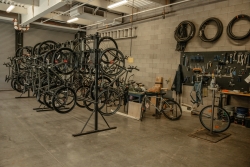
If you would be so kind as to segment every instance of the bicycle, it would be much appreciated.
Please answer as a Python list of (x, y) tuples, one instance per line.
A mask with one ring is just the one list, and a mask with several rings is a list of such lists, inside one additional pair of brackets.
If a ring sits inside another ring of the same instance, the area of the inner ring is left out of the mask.
[[(156, 115), (156, 118), (161, 116), (162, 113), (166, 118), (167, 118), (171, 120), (179, 120), (182, 115), (182, 110), (179, 104), (175, 101), (170, 99), (165, 99), (163, 96), (167, 93), (162, 93), (145, 92), (145, 94), (142, 100), (141, 107), (141, 111), (140, 122), (144, 118), (147, 107), (148, 108), (151, 106), (153, 106), (156, 110), (157, 111), (155, 117)], [(154, 98), (159, 99), (158, 103), (155, 105), (151, 103), (150, 98), (152, 97), (156, 97)], [(160, 106), (158, 107), (157, 104), (158, 104)]]
[(214, 105), (215, 101), (215, 91), (218, 89), (216, 88), (208, 88), (213, 91), (212, 97), (213, 97), (212, 105), (205, 106), (201, 111), (199, 115), (199, 119), (203, 127), (208, 130), (212, 132), (218, 133), (226, 131), (230, 126), (230, 117), (226, 110), (219, 106)]

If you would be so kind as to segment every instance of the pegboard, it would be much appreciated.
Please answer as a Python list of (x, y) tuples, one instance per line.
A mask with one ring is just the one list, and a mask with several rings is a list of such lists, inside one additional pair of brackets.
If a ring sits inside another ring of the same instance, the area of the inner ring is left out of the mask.
[[(243, 80), (250, 75), (250, 51), (217, 51), (213, 52), (181, 52), (180, 64), (182, 64), (182, 68), (185, 80), (184, 85), (188, 85), (193, 86), (192, 77), (195, 82), (196, 79), (194, 71), (193, 73), (193, 68), (198, 67), (203, 69), (201, 75), (211, 78), (211, 74), (214, 73), (216, 78), (216, 83), (223, 89), (249, 91), (250, 84), (247, 83)], [(209, 79), (208, 84), (210, 83), (211, 79)]]

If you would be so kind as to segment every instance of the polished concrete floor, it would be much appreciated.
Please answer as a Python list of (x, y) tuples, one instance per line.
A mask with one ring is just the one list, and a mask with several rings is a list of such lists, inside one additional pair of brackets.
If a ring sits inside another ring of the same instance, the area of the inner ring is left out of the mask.
[[(246, 128), (242, 126), (233, 124), (227, 132), (233, 135), (217, 143), (210, 143), (204, 140), (189, 137), (188, 135), (198, 129), (202, 128), (197, 116), (192, 116), (188, 113), (184, 113), (182, 117), (179, 121), (171, 121), (163, 117), (160, 119), (154, 119), (149, 112), (143, 123), (117, 114), (106, 118), (111, 126), (117, 126), (117, 129), (78, 137), (72, 137), (72, 134), (80, 132), (90, 113), (84, 109), (76, 107), (73, 111), (68, 114), (59, 114), (54, 111), (41, 112), (37, 112), (31, 109), (39, 106), (35, 99), (15, 99), (19, 94), (13, 91), (0, 91), (0, 167), (100, 167), (180, 167), (184, 166), (193, 167), (228, 167), (232, 166), (245, 167), (250, 167), (250, 128)], [(93, 118), (88, 125), (87, 130), (93, 129), (94, 125)], [(99, 128), (106, 128), (105, 124), (100, 118)]]

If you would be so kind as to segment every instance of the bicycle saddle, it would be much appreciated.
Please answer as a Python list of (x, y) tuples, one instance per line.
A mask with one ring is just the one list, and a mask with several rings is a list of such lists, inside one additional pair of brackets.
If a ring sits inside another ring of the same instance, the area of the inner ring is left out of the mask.
[(145, 92), (145, 95), (152, 96), (158, 96), (158, 95), (162, 96), (166, 94), (167, 93), (163, 93), (153, 92)]

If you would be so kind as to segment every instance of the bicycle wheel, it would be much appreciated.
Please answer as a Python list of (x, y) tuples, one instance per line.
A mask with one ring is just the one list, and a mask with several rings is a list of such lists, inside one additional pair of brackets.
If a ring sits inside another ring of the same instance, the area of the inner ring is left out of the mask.
[(79, 87), (76, 91), (77, 100), (76, 101), (76, 105), (82, 108), (86, 108), (85, 107), (84, 101), (86, 93), (89, 91), (89, 86), (83, 86)]
[(171, 120), (178, 120), (182, 115), (182, 110), (180, 106), (176, 101), (170, 100), (164, 100), (162, 103), (162, 111), (165, 117)]
[[(213, 128), (213, 132), (215, 132), (217, 133), (226, 131), (230, 126), (230, 117), (226, 110), (217, 106), (214, 106), (214, 111)], [(212, 105), (211, 105), (204, 107), (201, 111), (199, 117), (200, 121), (204, 128), (208, 129), (206, 130), (211, 130), (211, 123), (212, 109)]]
[(109, 76), (112, 75), (117, 75), (121, 73), (125, 68), (125, 59), (123, 54), (122, 53), (122, 52), (115, 48), (109, 48), (105, 50), (104, 50), (101, 55), (100, 62), (100, 69), (104, 74)]
[(60, 74), (64, 74), (66, 75), (71, 73), (76, 69), (77, 65), (77, 56), (74, 51), (68, 48), (61, 48), (55, 52), (53, 56), (52, 61), (54, 64), (55, 68)]
[(114, 114), (120, 109), (121, 105), (121, 97), (117, 91), (112, 89), (107, 89), (109, 90), (103, 90), (105, 91), (101, 92), (98, 98), (98, 108), (100, 113), (105, 116), (109, 116)]
[(69, 112), (75, 107), (76, 101), (76, 95), (73, 89), (72, 89), (68, 87), (64, 87), (57, 90), (52, 99), (52, 104), (54, 109), (59, 113), (64, 114)]
[(98, 47), (99, 49), (103, 51), (104, 50), (108, 48), (114, 48), (118, 49), (118, 46), (116, 42), (113, 38), (106, 36), (104, 37), (103, 37), (99, 40)]
[(43, 101), (45, 105), (49, 108), (53, 109), (52, 103), (52, 99), (53, 95), (51, 93), (47, 92), (45, 92), (43, 96)]

